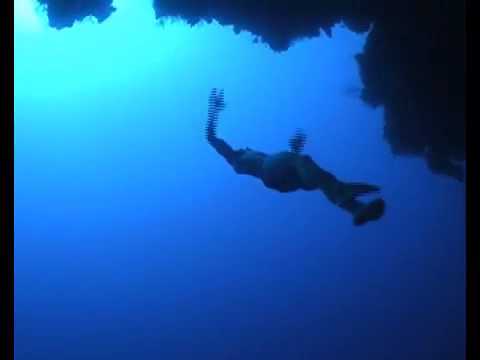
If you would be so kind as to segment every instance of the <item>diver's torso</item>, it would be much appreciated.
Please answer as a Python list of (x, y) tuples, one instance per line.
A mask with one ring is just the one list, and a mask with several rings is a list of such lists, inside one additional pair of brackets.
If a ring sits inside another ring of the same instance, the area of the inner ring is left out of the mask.
[(297, 164), (300, 158), (300, 155), (286, 151), (284, 151), (267, 156), (264, 160), (261, 179), (266, 187), (282, 192), (289, 192), (301, 189), (302, 183), (298, 170)]

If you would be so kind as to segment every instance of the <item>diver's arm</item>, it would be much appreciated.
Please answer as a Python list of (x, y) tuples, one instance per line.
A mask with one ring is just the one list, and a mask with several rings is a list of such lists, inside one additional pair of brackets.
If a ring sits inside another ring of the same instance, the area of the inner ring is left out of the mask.
[(207, 141), (220, 155), (226, 159), (228, 163), (232, 165), (236, 157), (238, 152), (233, 149), (227, 142), (217, 136), (217, 129), (220, 112), (224, 110), (225, 106), (224, 97), (224, 92), (220, 89), (212, 88), (209, 98), (208, 115), (208, 119), (205, 131)]
[(225, 141), (215, 136), (207, 136), (207, 140), (212, 147), (223, 157), (226, 159), (229, 164), (233, 165), (233, 163), (236, 157), (237, 151), (236, 151)]

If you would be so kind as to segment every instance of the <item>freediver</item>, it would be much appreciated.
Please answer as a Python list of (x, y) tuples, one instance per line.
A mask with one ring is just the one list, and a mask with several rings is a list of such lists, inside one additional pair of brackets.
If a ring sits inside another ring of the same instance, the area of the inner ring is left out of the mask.
[(217, 137), (216, 131), (218, 124), (219, 114), (225, 107), (224, 90), (213, 88), (209, 96), (208, 117), (206, 129), (206, 138), (210, 145), (232, 166), (236, 173), (249, 175), (259, 178), (266, 187), (283, 193), (304, 190), (308, 191), (321, 190), (331, 202), (350, 213), (353, 217), (353, 225), (362, 225), (370, 221), (378, 220), (384, 215), (385, 203), (381, 197), (366, 203), (357, 199), (358, 196), (378, 192), (381, 188), (364, 183), (339, 181), (335, 176), (319, 167), (310, 156), (302, 154), (306, 140), (306, 136), (300, 129), (290, 138), (289, 143), (290, 150), (269, 154), (253, 150), (249, 148), (235, 150), (222, 139)]

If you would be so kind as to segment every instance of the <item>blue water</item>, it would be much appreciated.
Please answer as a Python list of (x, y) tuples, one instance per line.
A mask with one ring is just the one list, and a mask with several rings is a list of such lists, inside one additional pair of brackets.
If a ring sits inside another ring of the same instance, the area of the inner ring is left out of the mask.
[[(337, 25), (331, 39), (324, 36), (298, 42), (286, 52), (275, 53), (248, 33), (235, 34), (232, 28), (212, 23), (192, 27), (177, 21), (156, 24), (149, 1), (117, 0), (118, 11), (101, 25), (90, 19), (62, 31), (47, 28), (43, 14), (21, 11), (15, 17), (15, 354), (16, 360), (133, 359), (242, 359), (319, 359), (350, 360), (459, 359), (464, 357), (465, 329), (465, 185), (430, 173), (422, 159), (393, 156), (383, 137), (383, 108), (370, 109), (355, 95), (362, 85), (353, 55), (361, 52), (367, 34), (356, 35)], [(299, 126), (309, 134), (305, 150), (323, 167), (345, 181), (366, 181), (380, 186), (388, 207), (383, 220), (354, 228), (351, 217), (328, 202), (320, 192), (279, 193), (266, 189), (258, 179), (237, 175), (204, 139), (208, 95), (212, 87), (224, 88), (227, 107), (220, 120), (218, 134), (236, 147), (248, 146), (268, 153), (288, 149), (288, 139)]]

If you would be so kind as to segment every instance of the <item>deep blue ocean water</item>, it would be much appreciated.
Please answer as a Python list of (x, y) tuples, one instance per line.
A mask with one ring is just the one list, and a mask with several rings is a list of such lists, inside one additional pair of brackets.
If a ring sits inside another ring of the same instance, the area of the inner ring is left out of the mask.
[[(462, 359), (465, 351), (465, 186), (457, 181), (431, 173), (421, 158), (395, 157), (383, 137), (383, 108), (368, 108), (357, 96), (362, 86), (354, 56), (361, 51), (367, 34), (357, 35), (337, 24), (332, 36), (299, 41), (286, 52), (276, 53), (263, 44), (253, 42), (254, 36), (212, 23), (190, 27), (178, 20), (157, 24), (149, 1), (117, 0), (118, 11), (100, 25), (89, 19), (61, 32), (45, 26), (45, 16), (30, 7), (28, 0), (15, 0), (15, 351), (17, 360), (175, 359), (287, 359), (382, 360), (429, 359)], [(288, 139), (299, 126), (309, 134), (305, 150), (323, 167), (345, 181), (364, 181), (381, 186), (387, 209), (381, 221), (354, 228), (351, 217), (328, 202), (319, 191), (282, 194), (266, 189), (258, 179), (237, 175), (204, 139), (209, 91), (214, 87), (224, 88), (227, 106), (220, 119), (218, 134), (236, 147), (249, 147), (267, 152), (288, 150)]]

